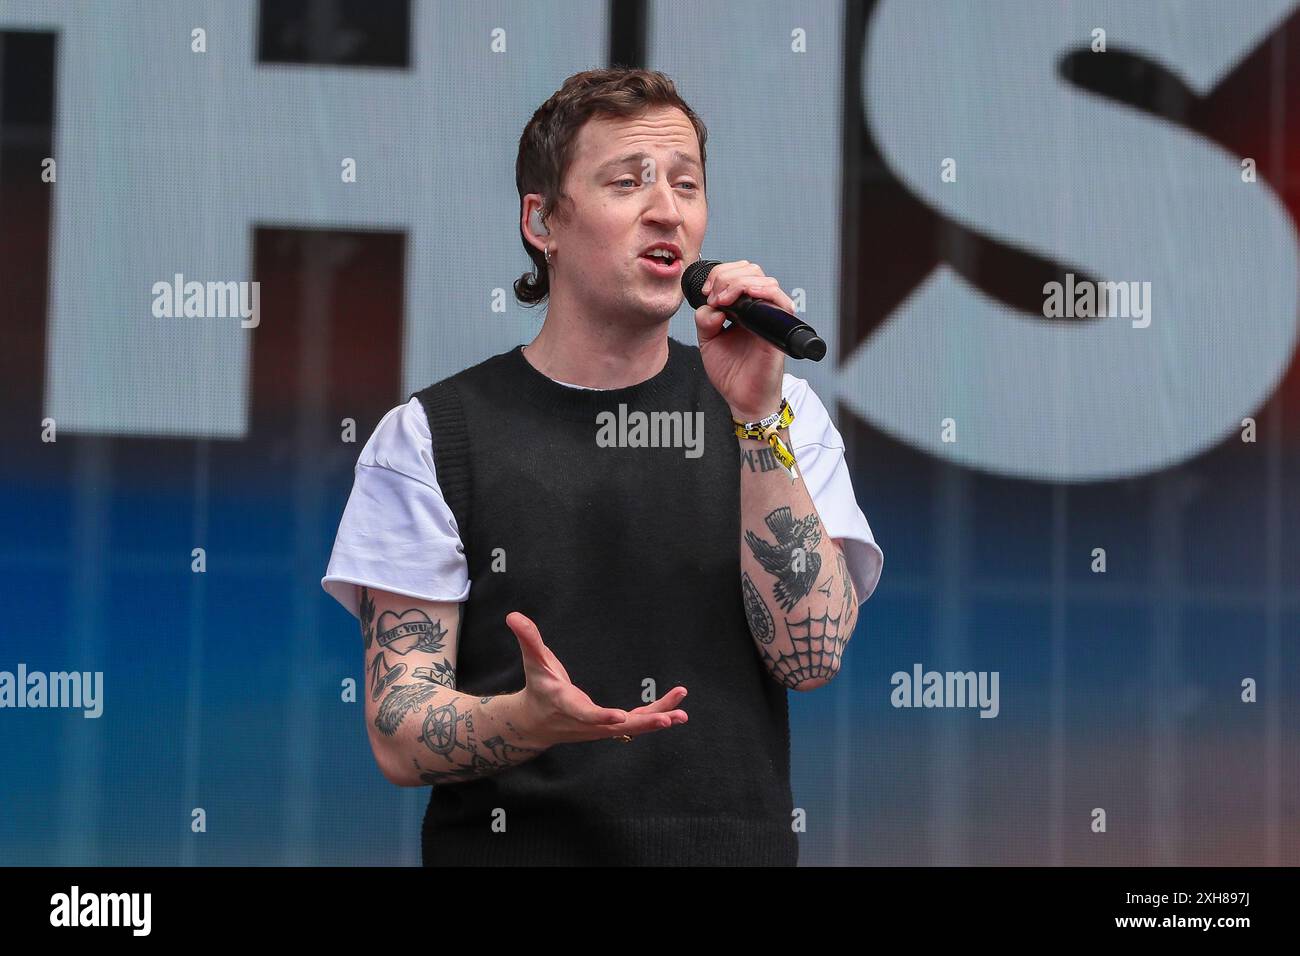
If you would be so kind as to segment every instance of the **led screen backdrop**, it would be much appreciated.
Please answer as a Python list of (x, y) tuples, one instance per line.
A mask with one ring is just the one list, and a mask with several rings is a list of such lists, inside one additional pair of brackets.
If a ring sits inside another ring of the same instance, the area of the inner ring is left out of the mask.
[[(190, 2), (8, 0), (0, 8), (0, 300), (4, 331), (0, 538), (5, 615), (0, 671), (102, 672), (98, 717), (71, 708), (0, 708), (0, 864), (415, 864), (427, 790), (388, 785), (370, 756), (360, 704), (341, 700), (341, 683), (364, 678), (357, 623), (319, 587), (360, 448), (383, 414), (416, 389), (533, 337), (543, 315), (517, 306), (509, 286), (530, 265), (519, 247), (514, 167), (518, 137), (531, 112), (574, 71), (619, 63), (665, 70), (709, 127), (709, 258), (754, 260), (798, 297), (831, 351), (822, 364), (791, 363), (837, 418), (860, 502), (887, 559), (837, 680), (791, 700), (794, 805), (806, 811), (801, 864), (1299, 864), (1300, 375), (1295, 362), (1300, 195), (1300, 3), (881, 0), (875, 3), (801, 2)], [(899, 707), (895, 675), (916, 669), (998, 674), (998, 709)], [(202, 317), (169, 309), (189, 281), (216, 289)], [(669, 334), (695, 343), (690, 307), (682, 307)]]

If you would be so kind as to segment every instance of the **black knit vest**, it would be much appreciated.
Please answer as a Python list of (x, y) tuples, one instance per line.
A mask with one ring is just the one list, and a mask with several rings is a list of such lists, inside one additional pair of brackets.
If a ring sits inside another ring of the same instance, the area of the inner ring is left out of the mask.
[[(792, 829), (787, 692), (762, 666), (744, 614), (740, 570), (740, 452), (728, 406), (705, 375), (698, 348), (668, 338), (668, 362), (658, 374), (636, 386), (590, 392), (559, 385), (531, 366), (518, 346), (415, 393), (428, 415), (437, 481), (458, 525), (471, 583), (458, 643), (457, 690), (474, 695), (510, 694), (525, 686), (520, 648), (504, 617), (516, 609), (531, 618), (572, 679), (597, 705), (631, 710), (642, 705), (643, 682), (653, 681), (654, 699), (682, 684), (689, 721), (624, 742), (604, 740), (558, 745), (529, 761), (493, 775), (433, 787), (421, 834), (424, 865), (796, 865), (799, 845)], [(600, 447), (597, 414), (625, 411), (703, 413), (703, 454), (693, 458), (681, 447)], [(506, 832), (494, 832), (493, 819), (503, 811)]]

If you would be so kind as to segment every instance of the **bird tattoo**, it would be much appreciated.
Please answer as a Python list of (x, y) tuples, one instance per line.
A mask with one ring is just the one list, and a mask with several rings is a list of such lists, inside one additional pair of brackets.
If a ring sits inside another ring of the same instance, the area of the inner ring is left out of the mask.
[(815, 513), (799, 520), (794, 519), (790, 507), (784, 506), (773, 511), (764, 520), (775, 537), (775, 545), (747, 530), (744, 537), (755, 557), (765, 570), (777, 578), (773, 593), (785, 612), (790, 610), (814, 587), (821, 565), (821, 556), (815, 551), (821, 539), (818, 517)]

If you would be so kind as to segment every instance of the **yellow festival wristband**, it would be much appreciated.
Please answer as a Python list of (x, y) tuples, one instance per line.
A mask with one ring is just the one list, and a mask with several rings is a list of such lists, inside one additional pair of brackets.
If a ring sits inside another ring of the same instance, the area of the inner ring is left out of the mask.
[(790, 473), (792, 480), (798, 476), (795, 467), (795, 458), (790, 450), (781, 439), (778, 433), (780, 429), (788, 427), (794, 419), (794, 413), (787, 400), (783, 397), (781, 405), (777, 412), (759, 421), (748, 423), (743, 423), (733, 419), (736, 437), (763, 441), (770, 445), (776, 458)]

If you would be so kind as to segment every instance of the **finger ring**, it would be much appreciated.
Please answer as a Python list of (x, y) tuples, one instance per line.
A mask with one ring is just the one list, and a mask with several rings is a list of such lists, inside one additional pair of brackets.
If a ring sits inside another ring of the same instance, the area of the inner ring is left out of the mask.
[(613, 738), (613, 739), (626, 743), (631, 741), (633, 739), (629, 736), (625, 734)]

